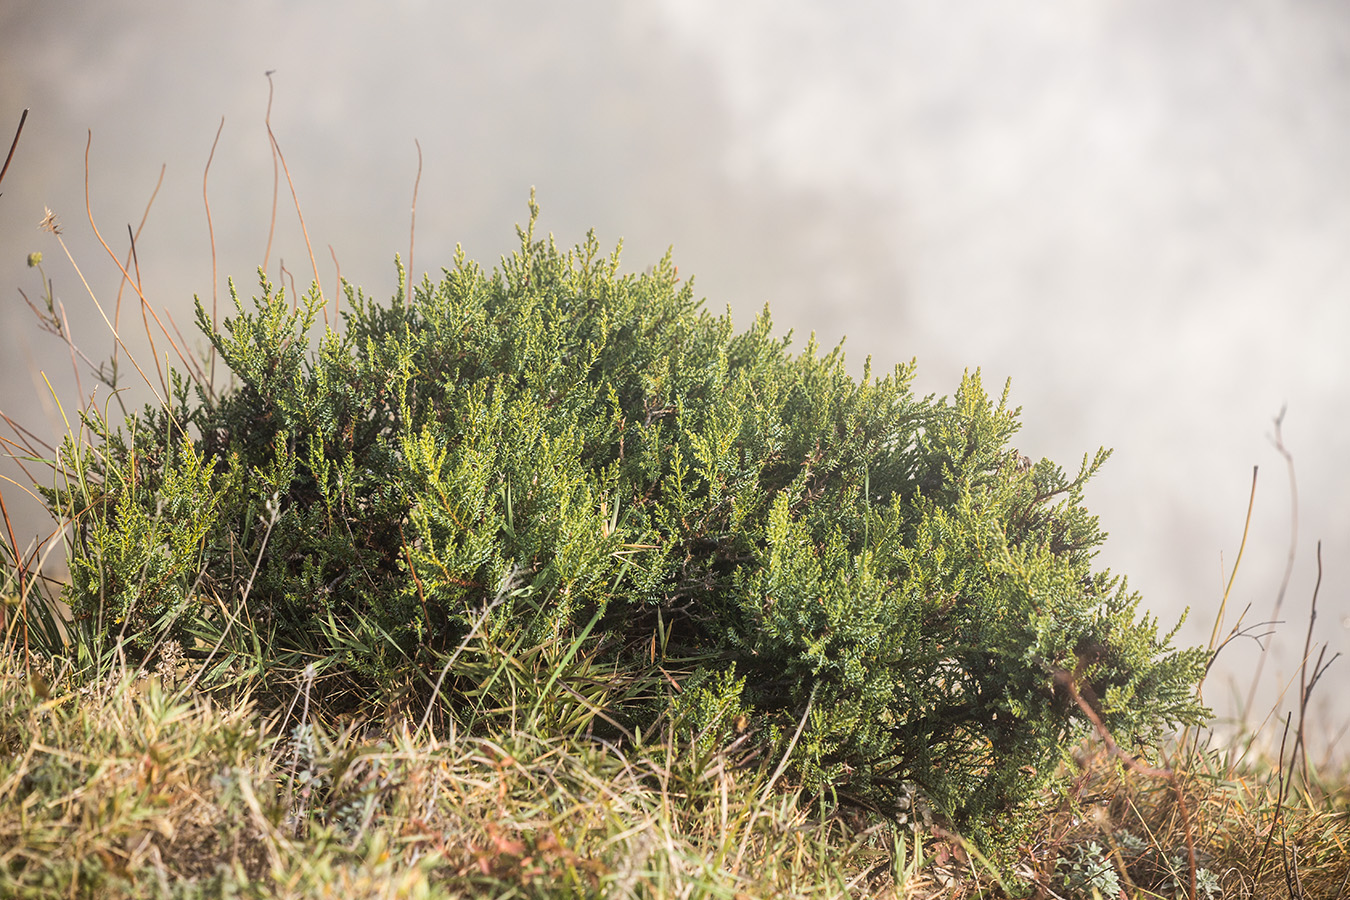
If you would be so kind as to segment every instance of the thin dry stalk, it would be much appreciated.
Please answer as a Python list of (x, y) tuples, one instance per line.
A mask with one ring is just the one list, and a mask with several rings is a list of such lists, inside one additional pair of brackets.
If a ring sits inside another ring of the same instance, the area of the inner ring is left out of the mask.
[[(143, 292), (138, 260), (135, 256), (135, 245), (148, 218), (149, 213), (163, 181), (167, 166), (163, 163), (155, 186), (148, 201), (141, 220), (133, 234), (129, 223), (128, 228), (131, 239), (127, 257), (123, 265), (123, 269), (135, 262), (136, 284), (139, 293)], [(124, 287), (127, 283), (125, 279), (119, 284), (115, 302), (115, 310), (114, 321), (120, 328), (120, 311)], [(113, 363), (116, 361), (116, 347), (114, 347)]]
[(1312, 692), (1329, 665), (1341, 654), (1335, 653), (1331, 660), (1324, 661), (1327, 647), (1323, 645), (1310, 677), (1308, 673), (1308, 662), (1311, 657), (1311, 644), (1312, 634), (1317, 615), (1317, 602), (1323, 574), (1320, 540), (1316, 547), (1317, 569), (1317, 577), (1312, 596), (1303, 657), (1300, 667), (1299, 721), (1296, 738), (1295, 753), (1301, 760), (1305, 785), (1309, 783), (1309, 768), (1305, 727), (1306, 723), (1306, 715)]
[[(1291, 513), (1290, 537), (1285, 569), (1277, 593), (1270, 619), (1273, 622), (1278, 620), (1287, 589), (1291, 579), (1295, 560), (1298, 536), (1298, 495), (1295, 469), (1292, 455), (1285, 446), (1282, 439), (1282, 424), (1287, 408), (1282, 407), (1280, 413), (1274, 420), (1274, 436), (1272, 440), (1278, 452), (1284, 457), (1289, 478)], [(1257, 687), (1260, 682), (1266, 659), (1266, 654), (1261, 654), (1258, 658), (1256, 666), (1243, 709), (1244, 725), (1246, 712), (1252, 708)]]
[[(158, 376), (167, 396), (169, 392), (164, 372), (157, 353), (154, 349), (154, 342), (147, 315), (148, 304), (142, 301), (141, 306), (143, 327), (151, 341), (151, 345)], [(135, 235), (128, 224), (128, 230), (131, 246), (129, 254), (135, 265), (136, 277), (136, 289), (139, 294), (142, 288), (138, 257), (135, 250)], [(118, 300), (115, 310), (114, 325), (121, 325), (117, 318), (120, 314), (120, 302), (121, 292), (119, 286)], [(114, 348), (114, 360), (116, 359)]]
[(415, 279), (414, 258), (416, 212), (418, 192), (423, 165), (422, 153), (419, 140), (415, 139), (418, 157), (418, 167), (414, 187), (412, 200), (408, 265), (409, 272), (405, 304), (411, 307), (412, 299), (413, 280)]
[[(19, 602), (19, 615), (22, 620), (25, 671), (31, 671), (31, 653), (29, 643), (27, 605), (25, 601), (27, 590), (25, 581), (26, 573), (23, 559), (3, 497), (3, 492), (0, 492), (0, 514), (3, 518), (11, 548), (15, 569)], [(0, 605), (0, 631), (6, 631), (6, 612), (4, 607)]]
[[(445, 663), (433, 688), (426, 711), (414, 735), (419, 736), (427, 728), (445, 679), (453, 665), (472, 640), (493, 610), (507, 598), (515, 587), (519, 573), (513, 570), (500, 584), (495, 599), (485, 606), (469, 631)], [(436, 738), (432, 735), (433, 745)]]
[(1292, 720), (1292, 713), (1288, 713), (1282, 734), (1276, 772), (1277, 782), (1276, 803), (1270, 826), (1261, 851), (1258, 857), (1254, 880), (1259, 883), (1264, 866), (1276, 829), (1281, 827), (1282, 821), (1281, 816), (1291, 779), (1285, 779), (1284, 760), (1286, 744)]
[(4, 177), (7, 172), (11, 162), (29, 112), (29, 108), (25, 108), (22, 112), (18, 126), (4, 163), (0, 170), (0, 182), (2, 182)]
[[(65, 308), (63, 303), (57, 302), (61, 318), (61, 329), (60, 334), (65, 340), (70, 350), (72, 368), (76, 381), (78, 394), (82, 399), (86, 396), (83, 389), (79, 367), (76, 361), (77, 352), (70, 328)], [(79, 356), (83, 357), (86, 362), (91, 362), (81, 352)], [(49, 287), (49, 297), (51, 296)]]
[[(206, 377), (206, 372), (194, 357), (189, 356), (186, 361), (194, 371), (194, 378), (199, 384), (205, 381)], [(178, 341), (181, 346), (188, 346), (188, 342), (177, 325), (171, 313), (166, 308), (165, 316), (174, 332), (178, 337)]]
[[(136, 362), (123, 342), (120, 334), (102, 306), (62, 238), (60, 225), (54, 214), (49, 209), (39, 227), (55, 236), (98, 311), (113, 335), (116, 343), (126, 352), (144, 381), (160, 403), (165, 402), (154, 384)], [(87, 173), (87, 151), (86, 153), (86, 175)], [(93, 136), (90, 131), (90, 141)], [(88, 189), (86, 180), (86, 193)], [(117, 257), (113, 256), (115, 263)], [(104, 247), (108, 249), (105, 242)]]
[[(270, 112), (272, 93), (271, 72), (268, 72), (269, 90), (269, 98), (268, 111), (265, 122), (270, 141), (275, 154), (274, 160), (279, 159), (293, 197), (293, 201), (313, 270), (315, 287), (319, 290), (321, 301), (323, 296), (317, 265), (304, 221), (296, 190), (285, 159), (270, 125)], [(324, 308), (325, 325), (327, 323), (326, 302)], [(298, 295), (292, 301), (298, 305)], [(275, 188), (274, 190), (274, 209), (275, 207)], [(271, 238), (269, 233), (269, 252)]]
[[(203, 196), (211, 250), (212, 272), (212, 314), (211, 321), (213, 330), (218, 326), (218, 289), (217, 256), (211, 212), (207, 187), (209, 172), (225, 121), (223, 115), (212, 145), (203, 173)], [(205, 386), (209, 393), (214, 393), (214, 384), (216, 351), (213, 343), (209, 350), (208, 379)]]
[[(273, 529), (280, 518), (280, 509), (275, 497), (262, 537), (259, 548), (250, 573), (239, 599), (239, 608), (248, 611), (248, 599), (265, 554), (267, 544)], [(184, 688), (185, 693), (190, 691), (197, 683), (202, 674), (207, 671), (208, 665), (223, 646), (236, 619), (226, 612), (226, 624), (214, 645), (194, 672)]]
[(26, 493), (36, 501), (42, 503), (42, 499), (31, 487), (38, 483), (26, 465), (26, 461), (39, 460), (50, 460), (56, 462), (57, 453), (54, 447), (0, 411), (0, 418), (11, 431), (18, 441), (0, 434), (0, 449), (19, 451), (6, 454), (20, 469), (28, 480), (28, 484), (22, 484), (7, 476), (0, 475), (0, 479), (7, 481)]
[(1219, 610), (1216, 616), (1209, 644), (1209, 648), (1212, 654), (1215, 649), (1216, 640), (1223, 621), (1229, 597), (1235, 582), (1247, 541), (1254, 505), (1259, 466), (1253, 466), (1252, 483), (1249, 499), (1249, 504), (1244, 524), (1243, 533), (1237, 556), (1222, 597)]
[[(186, 372), (193, 368), (180, 348), (172, 339), (136, 283), (103, 238), (93, 217), (90, 195), (90, 179), (89, 156), (93, 133), (90, 129), (85, 152), (85, 177), (86, 211), (88, 219), (97, 239), (117, 266), (126, 280), (135, 286), (144, 311), (148, 311), (166, 338), (182, 363)], [(123, 342), (117, 327), (108, 317), (60, 237), (59, 228), (53, 231), (70, 261), (76, 270), (99, 311), (112, 332), (115, 339), (162, 405), (169, 408), (167, 401), (168, 387), (161, 377), (161, 386), (165, 394), (161, 396)], [(151, 343), (152, 352), (156, 353), (153, 336), (146, 324), (147, 337)]]
[(340, 265), (333, 246), (329, 243), (328, 247), (335, 266), (336, 287), (335, 294), (335, 318), (338, 318), (340, 306), (340, 301), (343, 293), (342, 286), (342, 279)]
[[(274, 172), (273, 194), (267, 242), (261, 267), (264, 272), (268, 271), (271, 250), (275, 232), (278, 201), (279, 183), (279, 166), (277, 157), (278, 149), (275, 142), (269, 141), (271, 149)], [(274, 87), (271, 77), (275, 70), (270, 68), (264, 74), (268, 81), (269, 89), (268, 99), (264, 121), (270, 138), (271, 133), (270, 116), (274, 93)]]

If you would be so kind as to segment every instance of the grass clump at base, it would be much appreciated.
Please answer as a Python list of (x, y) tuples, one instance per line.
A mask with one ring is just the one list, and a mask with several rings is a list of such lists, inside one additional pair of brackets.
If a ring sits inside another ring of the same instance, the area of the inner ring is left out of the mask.
[(738, 767), (729, 756), (670, 744), (671, 729), (624, 750), (604, 741), (511, 729), (449, 734), (442, 740), (415, 739), (410, 725), (304, 720), (287, 727), (261, 715), (245, 698), (226, 704), (165, 684), (173, 674), (74, 687), (79, 680), (56, 676), (40, 697), (10, 658), (0, 679), (3, 753), (0, 774), (0, 896), (145, 897), (247, 896), (254, 897), (654, 896), (842, 896), (878, 857), (875, 836), (854, 834), (839, 820), (822, 821), (794, 795), (766, 790), (769, 766)]
[(1182, 787), (1132, 774), (1090, 742), (1066, 762), (1067, 791), (1043, 794), (1010, 873), (1000, 878), (963, 841), (931, 822), (919, 805), (904, 821), (822, 803), (793, 783), (773, 783), (778, 760), (750, 757), (746, 740), (704, 751), (696, 734), (681, 742), (678, 721), (624, 748), (583, 734), (570, 737), (481, 723), (434, 739), (415, 737), (415, 723), (264, 716), (246, 696), (213, 697), (185, 685), (188, 669), (108, 672), (99, 683), (60, 672), (32, 680), (11, 654), (0, 668), (0, 896), (41, 898), (336, 897), (802, 897), (987, 898), (1035, 896), (1155, 898), (1189, 897), (1188, 832), (1195, 845), (1199, 898), (1336, 897), (1350, 875), (1350, 780), (1321, 776), (1286, 793), (1278, 761), (1201, 749), (1167, 751)]

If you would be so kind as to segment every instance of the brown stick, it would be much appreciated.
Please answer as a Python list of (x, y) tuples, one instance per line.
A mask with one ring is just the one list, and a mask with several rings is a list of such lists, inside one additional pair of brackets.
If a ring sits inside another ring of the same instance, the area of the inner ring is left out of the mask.
[(1082, 696), (1076, 684), (1076, 675), (1062, 668), (1054, 668), (1053, 677), (1056, 684), (1064, 689), (1092, 724), (1098, 735), (1106, 746), (1109, 754), (1122, 760), (1126, 767), (1148, 777), (1171, 778), (1174, 770), (1151, 767), (1137, 761), (1122, 749), (1117, 744), (1101, 718), (1094, 709)]
[(0, 167), (0, 181), (3, 181), (4, 176), (8, 169), (28, 115), (29, 109), (25, 108), (22, 112), (19, 124), (4, 163), (3, 167)]

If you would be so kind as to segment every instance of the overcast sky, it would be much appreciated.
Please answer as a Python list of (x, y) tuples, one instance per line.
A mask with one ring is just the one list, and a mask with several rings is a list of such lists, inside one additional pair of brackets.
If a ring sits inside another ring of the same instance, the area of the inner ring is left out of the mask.
[[(593, 226), (603, 244), (624, 240), (626, 268), (640, 271), (673, 245), (675, 260), (715, 311), (729, 305), (741, 326), (767, 301), (779, 326), (833, 344), (843, 337), (855, 372), (869, 353), (882, 367), (917, 356), (921, 391), (950, 394), (965, 368), (980, 367), (991, 393), (1011, 376), (1013, 402), (1023, 407), (1020, 450), (1070, 467), (1103, 444), (1116, 452), (1087, 495), (1111, 536), (1101, 561), (1129, 578), (1168, 625), (1190, 604), (1186, 641), (1204, 642), (1237, 552), (1254, 464), (1261, 467), (1252, 534), (1230, 604), (1267, 618), (1289, 553), (1289, 477), (1269, 438), (1281, 407), (1300, 488), (1299, 540), (1275, 670), (1293, 673), (1316, 575), (1315, 541), (1324, 544), (1317, 639), (1350, 651), (1350, 477), (1350, 6), (1323, 0), (1039, 0), (942, 3), (781, 0), (475, 4), (322, 0), (218, 4), (49, 2), (0, 6), (0, 134), (6, 146), (23, 107), (33, 110), (0, 196), (0, 409), (54, 436), (61, 428), (38, 372), (46, 372), (66, 409), (78, 404), (67, 353), (38, 329), (18, 292), (42, 293), (25, 257), (39, 249), (82, 349), (99, 360), (111, 349), (106, 327), (58, 244), (34, 227), (50, 206), (92, 291), (111, 304), (120, 276), (85, 219), (84, 151), (90, 129), (90, 197), (97, 225), (121, 256), (164, 167), (164, 180), (136, 248), (147, 295), (188, 330), (193, 293), (210, 299), (214, 285), (201, 179), (217, 128), (225, 118), (209, 179), (220, 289), (229, 275), (249, 294), (266, 246), (274, 172), (264, 120), (272, 75), (271, 123), (292, 175), (326, 290), (342, 275), (379, 297), (394, 291), (393, 254), (407, 254), (418, 140), (423, 153), (414, 260), (419, 273), (449, 265), (456, 243), (488, 265), (511, 249), (533, 185), (543, 210), (541, 226), (571, 244)], [(270, 268), (308, 282), (313, 273), (284, 181)], [(4, 487), (32, 534), (42, 527), (11, 484)], [(1338, 660), (1327, 679), (1345, 683), (1348, 660)], [(1207, 695), (1223, 705), (1222, 675)]]

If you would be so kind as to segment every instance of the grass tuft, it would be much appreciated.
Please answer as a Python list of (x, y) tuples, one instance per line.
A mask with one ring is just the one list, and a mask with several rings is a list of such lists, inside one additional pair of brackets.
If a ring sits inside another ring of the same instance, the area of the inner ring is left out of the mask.
[[(1196, 844), (1196, 897), (1344, 897), (1350, 875), (1350, 782), (1344, 769), (1295, 777), (1277, 759), (1210, 746), (1172, 747), (1169, 760), (1180, 786), (1133, 772), (1095, 741), (1064, 762), (1075, 777), (1062, 796), (1047, 796), (1032, 838), (1019, 849), (1015, 883), (1002, 884), (960, 838), (935, 826), (919, 807), (900, 822), (811, 796), (779, 778), (775, 759), (746, 758), (740, 739), (711, 748), (670, 720), (661, 732), (617, 741), (594, 736), (598, 728), (551, 729), (528, 714), (534, 704), (509, 712), (494, 706), (475, 722), (429, 735), (414, 717), (385, 717), (374, 709), (330, 721), (262, 713), (245, 688), (209, 693), (188, 684), (182, 664), (152, 672), (112, 669), (95, 679), (39, 661), (30, 674), (13, 652), (0, 663), (0, 894), (15, 897), (541, 897), (846, 897), (948, 898), (1022, 896), (1190, 897), (1187, 827)], [(571, 716), (597, 715), (602, 707), (580, 699)], [(510, 659), (508, 668), (531, 672), (536, 660)], [(557, 682), (576, 674), (559, 660)]]

